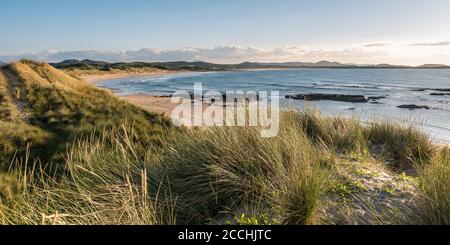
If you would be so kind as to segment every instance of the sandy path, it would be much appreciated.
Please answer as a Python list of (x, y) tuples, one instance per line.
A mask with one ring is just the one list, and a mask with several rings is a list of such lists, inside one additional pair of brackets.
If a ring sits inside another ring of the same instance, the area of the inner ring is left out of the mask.
[(29, 116), (27, 112), (26, 113), (26, 108), (28, 105), (28, 98), (27, 98), (25, 89), (23, 86), (23, 84), (18, 77), (9, 70), (7, 69), (3, 69), (3, 73), (5, 76), (7, 80), (9, 93), (10, 93), (13, 103), (15, 104), (21, 118), (24, 122), (28, 122), (29, 120)]

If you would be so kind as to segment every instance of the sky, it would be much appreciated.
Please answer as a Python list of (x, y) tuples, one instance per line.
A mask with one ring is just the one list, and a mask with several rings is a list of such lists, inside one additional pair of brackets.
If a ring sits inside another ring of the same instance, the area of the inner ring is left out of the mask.
[(88, 58), (112, 61), (130, 61), (201, 60), (220, 63), (236, 63), (244, 61), (314, 61), (327, 60), (349, 63), (369, 64), (384, 63), (411, 65), (430, 63), (450, 64), (450, 1), (446, 0), (313, 0), (121, 0), (38, 0), (0, 0), (0, 60), (8, 61), (22, 57), (29, 57), (46, 61), (56, 61), (67, 58)]

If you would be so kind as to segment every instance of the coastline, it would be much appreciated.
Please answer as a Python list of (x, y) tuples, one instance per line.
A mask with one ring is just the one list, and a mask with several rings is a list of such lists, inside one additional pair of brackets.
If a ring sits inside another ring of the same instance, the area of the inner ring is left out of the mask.
[[(134, 94), (122, 95), (115, 94), (118, 98), (129, 103), (130, 103), (147, 111), (167, 116), (171, 116), (172, 112), (179, 104), (171, 102), (171, 97), (166, 96), (150, 95), (139, 93)], [(81, 76), (79, 77), (91, 83), (95, 86), (97, 86), (96, 83), (103, 81), (112, 79), (127, 78), (133, 78), (147, 76), (161, 76), (179, 73), (189, 73), (189, 71), (168, 71), (161, 70), (152, 72), (130, 73), (115, 73), (111, 74), (91, 75)], [(436, 146), (440, 148), (444, 146), (448, 146), (450, 144), (448, 143), (430, 136), (430, 138)]]
[[(143, 109), (147, 111), (165, 115), (170, 116), (173, 110), (178, 104), (171, 103), (171, 97), (157, 96), (146, 95), (142, 94), (122, 95), (116, 95), (117, 97), (125, 101)], [(106, 74), (90, 75), (86, 75), (78, 76), (82, 79), (87, 81), (91, 83), (95, 86), (94, 84), (102, 81), (123, 78), (133, 78), (147, 76), (158, 76), (174, 74), (185, 73), (188, 71), (174, 71), (158, 70), (158, 71), (138, 73), (120, 73)]]
[(171, 97), (165, 97), (155, 96), (140, 94), (134, 94), (130, 95), (116, 96), (125, 101), (143, 109), (147, 111), (165, 115), (170, 116), (173, 110), (178, 104), (171, 103)]
[(158, 71), (144, 72), (122, 73), (97, 74), (93, 75), (81, 75), (78, 77), (89, 82), (94, 83), (103, 81), (108, 80), (110, 80), (122, 78), (130, 78), (148, 76), (156, 76), (174, 74), (180, 73), (184, 73), (187, 71), (178, 71), (160, 70), (156, 70)]

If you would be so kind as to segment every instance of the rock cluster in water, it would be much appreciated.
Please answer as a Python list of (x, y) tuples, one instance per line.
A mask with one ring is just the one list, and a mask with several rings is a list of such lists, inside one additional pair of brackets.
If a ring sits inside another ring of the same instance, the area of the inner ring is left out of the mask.
[(360, 103), (366, 103), (370, 101), (364, 96), (362, 95), (355, 95), (333, 94), (297, 94), (295, 95), (287, 95), (284, 97), (288, 99), (301, 100), (315, 101), (324, 100), (339, 101), (343, 102)]
[(405, 109), (413, 110), (418, 109), (428, 109), (426, 110), (432, 109), (428, 106), (424, 105), (406, 104), (408, 105), (403, 105), (397, 106), (398, 108)]

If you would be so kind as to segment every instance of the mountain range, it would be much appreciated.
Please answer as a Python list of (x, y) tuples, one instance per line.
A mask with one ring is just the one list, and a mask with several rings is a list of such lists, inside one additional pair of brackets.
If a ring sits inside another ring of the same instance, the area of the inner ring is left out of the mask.
[(102, 61), (97, 61), (88, 59), (82, 60), (70, 59), (55, 63), (50, 64), (56, 68), (65, 69), (77, 68), (80, 69), (91, 69), (93, 68), (102, 70), (134, 68), (142, 68), (146, 67), (173, 70), (196, 70), (200, 71), (223, 70), (246, 69), (283, 69), (306, 68), (341, 68), (352, 69), (367, 68), (371, 69), (392, 68), (398, 69), (411, 68), (433, 69), (444, 68), (450, 68), (450, 66), (438, 64), (427, 64), (419, 66), (403, 66), (386, 64), (368, 65), (346, 64), (336, 62), (322, 61), (314, 63), (312, 62), (295, 62), (273, 63), (245, 62), (238, 64), (219, 64), (197, 61), (191, 62), (183, 61), (161, 62), (119, 62), (113, 63)]

